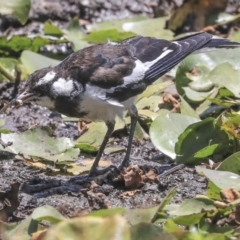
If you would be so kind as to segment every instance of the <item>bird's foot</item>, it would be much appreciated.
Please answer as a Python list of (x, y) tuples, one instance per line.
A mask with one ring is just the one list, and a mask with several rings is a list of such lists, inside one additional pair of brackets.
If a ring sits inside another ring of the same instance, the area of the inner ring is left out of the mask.
[(107, 175), (115, 170), (119, 170), (118, 169), (116, 166), (112, 165), (109, 166), (103, 169), (92, 168), (89, 173), (89, 177), (96, 177), (102, 175)]
[(119, 167), (118, 166), (119, 171), (121, 171), (128, 167), (129, 167), (129, 159), (126, 160), (124, 159)]

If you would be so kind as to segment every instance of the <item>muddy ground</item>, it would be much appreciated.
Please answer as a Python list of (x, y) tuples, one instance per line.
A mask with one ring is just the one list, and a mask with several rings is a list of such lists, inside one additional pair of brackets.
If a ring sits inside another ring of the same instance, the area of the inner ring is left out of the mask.
[[(113, 185), (111, 179), (106, 178), (97, 186), (92, 184), (91, 180), (81, 176), (77, 177), (58, 175), (54, 176), (49, 165), (49, 171), (42, 171), (32, 167), (22, 160), (17, 159), (13, 156), (0, 153), (0, 194), (5, 193), (8, 199), (16, 199), (15, 204), (11, 203), (16, 209), (13, 214), (8, 214), (8, 220), (14, 222), (30, 214), (34, 208), (44, 205), (51, 205), (55, 207), (63, 214), (70, 217), (82, 214), (97, 209), (113, 207), (121, 207), (130, 208), (155, 206), (162, 201), (172, 187), (177, 186), (177, 193), (173, 201), (179, 203), (185, 199), (193, 197), (197, 194), (204, 194), (206, 187), (206, 181), (204, 177), (198, 175), (193, 168), (185, 167), (179, 170), (169, 174), (163, 175), (164, 170), (168, 170), (175, 166), (170, 160), (165, 157), (154, 147), (150, 141), (144, 141), (140, 142), (135, 140), (133, 146), (131, 163), (141, 166), (151, 166), (157, 170), (159, 175), (159, 182), (151, 183), (147, 183), (142, 187), (126, 194), (128, 190), (122, 185)], [(33, 28), (35, 32), (39, 32), (43, 21), (48, 19), (49, 15), (60, 24), (64, 24), (76, 14), (89, 21), (98, 21), (116, 18), (122, 18), (141, 13), (150, 17), (154, 15), (151, 7), (144, 5), (137, 0), (125, 1), (120, 5), (114, 3), (119, 1), (90, 1), (96, 4), (92, 7), (87, 5), (89, 1), (81, 1), (85, 4), (77, 7), (75, 1), (63, 1), (69, 4), (63, 8), (66, 10), (61, 12), (62, 6), (52, 8), (48, 5), (56, 4), (61, 1), (41, 1), (44, 5), (39, 5), (36, 0), (30, 15), (30, 21), (27, 27), (21, 28), (17, 25), (14, 25), (14, 20), (4, 19), (5, 29), (2, 29), (2, 34), (12, 23), (11, 31), (29, 31)], [(52, 113), (44, 108), (29, 104), (15, 110), (6, 116), (6, 127), (15, 132), (21, 132), (37, 126), (50, 126), (55, 128), (54, 136), (58, 137), (63, 136), (75, 139), (80, 136), (77, 130), (76, 123), (64, 122), (58, 114)], [(1, 100), (10, 100), (13, 89), (13, 85), (9, 84), (1, 88), (0, 97)], [(111, 159), (114, 164), (119, 164), (123, 157), (123, 153), (106, 155), (105, 154), (104, 159)], [(13, 196), (10, 190), (13, 182), (21, 183), (18, 196)], [(127, 143), (127, 136), (117, 137), (114, 142), (115, 144), (126, 147)], [(77, 161), (80, 163), (84, 157), (81, 153)], [(55, 12), (51, 11), (55, 8)]]

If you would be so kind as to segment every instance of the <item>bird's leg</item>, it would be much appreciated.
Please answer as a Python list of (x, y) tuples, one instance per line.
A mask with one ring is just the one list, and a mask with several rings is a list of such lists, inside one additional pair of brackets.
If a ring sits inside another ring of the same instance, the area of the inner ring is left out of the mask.
[(97, 170), (98, 165), (101, 157), (108, 141), (114, 129), (115, 123), (115, 119), (114, 121), (110, 121), (106, 122), (107, 130), (107, 131), (104, 138), (102, 143), (100, 147), (96, 157), (90, 171), (89, 176), (92, 176), (101, 174), (102, 172)]
[(131, 150), (133, 137), (138, 118), (138, 111), (135, 105), (133, 105), (129, 110), (129, 114), (131, 118), (131, 124), (130, 128), (129, 139), (127, 148), (125, 157), (121, 164), (120, 168), (122, 169), (123, 168), (129, 166), (129, 161)]

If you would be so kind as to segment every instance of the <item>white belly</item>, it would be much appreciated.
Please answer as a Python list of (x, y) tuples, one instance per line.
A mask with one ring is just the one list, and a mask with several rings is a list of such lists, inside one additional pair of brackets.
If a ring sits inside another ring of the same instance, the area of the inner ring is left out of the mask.
[(83, 96), (82, 97), (81, 102), (79, 106), (79, 112), (85, 112), (88, 114), (84, 116), (85, 121), (86, 120), (94, 121), (98, 120), (105, 121), (110, 121), (114, 120), (116, 116), (123, 117), (123, 114), (124, 110), (127, 110), (133, 105), (134, 101), (134, 97), (129, 99), (126, 101), (122, 102), (118, 102), (115, 100), (110, 99), (106, 99), (105, 94), (105, 90), (97, 87), (87, 86)]

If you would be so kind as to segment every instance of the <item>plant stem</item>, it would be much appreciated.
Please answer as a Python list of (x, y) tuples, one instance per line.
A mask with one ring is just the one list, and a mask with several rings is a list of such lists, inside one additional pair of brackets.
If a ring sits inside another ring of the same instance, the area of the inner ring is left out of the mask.
[(0, 63), (0, 73), (6, 77), (6, 78), (12, 82), (16, 81), (15, 80), (15, 76), (7, 69)]

